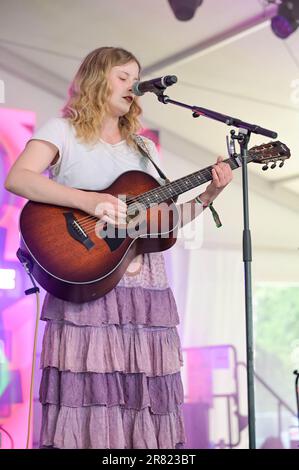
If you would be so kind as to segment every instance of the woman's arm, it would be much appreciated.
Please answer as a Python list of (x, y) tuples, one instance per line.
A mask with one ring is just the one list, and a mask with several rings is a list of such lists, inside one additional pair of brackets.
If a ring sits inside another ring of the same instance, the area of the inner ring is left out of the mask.
[(56, 146), (49, 142), (38, 140), (30, 140), (23, 151), (12, 167), (5, 181), (5, 188), (9, 191), (33, 201), (41, 202), (76, 208), (80, 208), (82, 201), (82, 191), (62, 185), (50, 179), (42, 174), (49, 166), (57, 154), (58, 150)]
[(214, 201), (225, 187), (229, 184), (233, 177), (231, 168), (228, 164), (223, 162), (223, 157), (218, 157), (216, 164), (213, 166), (212, 173), (213, 178), (211, 182), (203, 193), (198, 196), (202, 204), (198, 203), (195, 198), (185, 203), (179, 205), (179, 209), (181, 216), (181, 227), (187, 224), (196, 218), (210, 203)]
[(88, 192), (65, 186), (50, 179), (42, 174), (49, 166), (57, 154), (58, 148), (52, 143), (42, 140), (30, 140), (23, 151), (12, 167), (5, 181), (5, 188), (9, 191), (26, 198), (34, 201), (63, 206), (80, 209), (90, 214), (112, 223), (117, 223), (122, 221), (126, 210), (126, 204), (119, 199), (106, 193)]

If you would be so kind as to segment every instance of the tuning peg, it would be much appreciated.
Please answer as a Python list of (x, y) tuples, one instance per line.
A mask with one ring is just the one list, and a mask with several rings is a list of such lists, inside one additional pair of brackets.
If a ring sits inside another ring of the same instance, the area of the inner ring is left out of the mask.
[(276, 162), (275, 162), (271, 165), (271, 169), (277, 168), (276, 167)]
[(268, 170), (268, 164), (267, 164), (263, 166), (262, 169), (264, 171)]
[(281, 161), (279, 165), (280, 168), (282, 168), (284, 164), (284, 161)]

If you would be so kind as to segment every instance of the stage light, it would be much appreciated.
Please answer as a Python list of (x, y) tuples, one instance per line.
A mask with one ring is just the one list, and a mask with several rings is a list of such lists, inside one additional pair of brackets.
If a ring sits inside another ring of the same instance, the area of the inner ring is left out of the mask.
[(187, 21), (193, 18), (197, 8), (202, 4), (203, 0), (168, 0), (168, 1), (173, 12), (176, 18), (181, 21)]
[(283, 0), (281, 4), (279, 5), (277, 13), (271, 20), (271, 28), (275, 35), (282, 39), (286, 39), (298, 28), (299, 24), (299, 0), (293, 0), (291, 1)]

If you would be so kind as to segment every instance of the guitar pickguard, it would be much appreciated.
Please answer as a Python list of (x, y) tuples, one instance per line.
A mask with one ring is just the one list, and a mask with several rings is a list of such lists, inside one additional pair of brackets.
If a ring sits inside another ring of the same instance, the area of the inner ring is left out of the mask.
[[(147, 230), (147, 224), (146, 219), (143, 218), (142, 220), (136, 220), (134, 223), (131, 219), (128, 226), (124, 228), (120, 228), (110, 224), (106, 223), (101, 231), (97, 232), (97, 236), (101, 238), (105, 241), (109, 248), (111, 252), (112, 252), (118, 249), (125, 239), (129, 237), (133, 239), (137, 237), (142, 234), (142, 235), (146, 234)], [(128, 221), (130, 217), (128, 217), (127, 220)]]

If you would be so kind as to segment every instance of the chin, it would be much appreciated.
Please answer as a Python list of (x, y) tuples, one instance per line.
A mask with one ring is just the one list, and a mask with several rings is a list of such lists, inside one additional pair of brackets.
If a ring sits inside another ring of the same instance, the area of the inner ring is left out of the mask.
[(119, 106), (119, 108), (114, 110), (114, 114), (118, 116), (118, 117), (122, 117), (126, 115), (130, 110), (130, 106), (125, 106), (121, 108)]
[(123, 110), (119, 113), (119, 117), (122, 117), (128, 114), (130, 110), (130, 107), (125, 110)]

